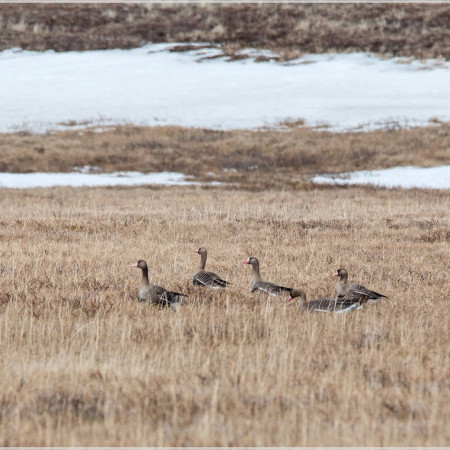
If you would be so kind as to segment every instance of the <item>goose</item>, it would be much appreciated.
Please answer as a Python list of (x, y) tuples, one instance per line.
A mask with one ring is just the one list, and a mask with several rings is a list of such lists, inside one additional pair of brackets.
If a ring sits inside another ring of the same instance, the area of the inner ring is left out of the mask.
[(276, 296), (284, 292), (291, 292), (292, 288), (276, 285), (272, 283), (263, 281), (260, 275), (259, 266), (259, 262), (257, 258), (253, 257), (250, 257), (242, 262), (245, 264), (251, 264), (253, 268), (253, 282), (251, 288), (252, 293), (258, 290), (265, 292), (272, 296)]
[(187, 295), (181, 293), (169, 291), (162, 287), (150, 284), (148, 277), (148, 267), (146, 261), (142, 260), (139, 260), (131, 266), (142, 269), (142, 278), (141, 283), (137, 291), (137, 297), (140, 302), (147, 302), (163, 306), (168, 306), (175, 307), (180, 303), (180, 297)]
[(361, 309), (364, 305), (351, 301), (343, 301), (328, 297), (316, 299), (306, 302), (306, 295), (304, 291), (300, 289), (295, 289), (291, 291), (290, 295), (287, 299), (287, 303), (295, 298), (299, 298), (298, 305), (298, 309), (305, 311), (312, 311), (342, 313), (350, 312), (356, 309)]
[(193, 277), (193, 284), (198, 285), (210, 287), (215, 289), (227, 287), (230, 283), (224, 280), (216, 274), (212, 272), (205, 271), (205, 267), (207, 256), (207, 251), (205, 247), (201, 247), (193, 251), (201, 255), (201, 260), (199, 270)]
[(348, 274), (346, 269), (340, 268), (332, 275), (339, 278), (339, 281), (335, 284), (336, 299), (345, 300), (351, 300), (355, 301), (373, 303), (383, 297), (388, 299), (388, 297), (384, 295), (368, 289), (361, 285), (356, 284), (347, 282), (348, 278)]

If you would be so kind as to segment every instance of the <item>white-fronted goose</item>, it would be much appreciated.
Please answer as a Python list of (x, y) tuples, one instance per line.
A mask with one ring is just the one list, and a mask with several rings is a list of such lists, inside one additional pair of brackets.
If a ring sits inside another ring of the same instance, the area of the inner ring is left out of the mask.
[(368, 289), (361, 285), (356, 284), (348, 282), (348, 274), (346, 270), (341, 268), (336, 271), (333, 276), (339, 277), (339, 281), (335, 285), (336, 298), (339, 300), (359, 301), (361, 303), (374, 303), (382, 297), (388, 298), (387, 296)]
[(229, 285), (230, 283), (224, 280), (216, 274), (212, 272), (205, 271), (205, 267), (207, 256), (207, 252), (206, 248), (201, 247), (193, 251), (201, 255), (201, 260), (199, 270), (193, 277), (193, 284), (196, 285), (206, 286), (212, 288), (223, 288)]
[(258, 290), (268, 293), (269, 295), (276, 296), (282, 293), (287, 292), (291, 292), (292, 288), (276, 285), (272, 283), (263, 281), (260, 275), (259, 266), (259, 262), (257, 258), (253, 257), (250, 257), (242, 262), (245, 264), (251, 264), (253, 268), (253, 282), (251, 288), (252, 293)]
[(306, 293), (302, 290), (293, 289), (286, 301), (289, 302), (295, 298), (299, 299), (297, 303), (300, 310), (309, 311), (343, 313), (350, 312), (356, 309), (363, 308), (362, 304), (352, 301), (338, 300), (335, 298), (321, 298), (312, 300), (308, 302), (306, 300)]
[(142, 271), (142, 280), (137, 292), (137, 297), (140, 302), (148, 302), (163, 306), (169, 306), (174, 307), (178, 305), (181, 297), (186, 295), (181, 293), (169, 291), (162, 287), (150, 284), (148, 277), (148, 267), (146, 261), (140, 260), (132, 265), (132, 267), (139, 267)]

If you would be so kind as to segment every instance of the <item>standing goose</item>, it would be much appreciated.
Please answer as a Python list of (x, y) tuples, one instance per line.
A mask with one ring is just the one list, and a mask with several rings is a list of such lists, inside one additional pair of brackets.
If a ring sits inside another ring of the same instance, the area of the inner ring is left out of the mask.
[(312, 311), (341, 313), (345, 313), (350, 312), (356, 309), (360, 309), (364, 306), (356, 302), (350, 301), (342, 301), (335, 298), (321, 298), (313, 300), (306, 302), (306, 295), (304, 291), (295, 289), (291, 291), (290, 295), (287, 299), (287, 302), (289, 302), (295, 298), (299, 298), (298, 305), (298, 309), (305, 311)]
[(139, 267), (142, 271), (142, 280), (137, 292), (137, 297), (140, 302), (148, 302), (163, 306), (167, 306), (176, 307), (179, 303), (180, 297), (187, 295), (181, 293), (168, 291), (162, 287), (150, 284), (148, 277), (148, 267), (146, 261), (140, 260), (132, 265), (132, 267)]
[(361, 285), (356, 284), (347, 282), (348, 278), (348, 274), (346, 270), (341, 268), (336, 271), (333, 276), (339, 277), (339, 281), (335, 285), (336, 298), (339, 300), (352, 300), (362, 302), (374, 303), (382, 297), (388, 298), (387, 296), (368, 289)]
[(198, 285), (205, 286), (217, 289), (223, 287), (227, 287), (230, 283), (224, 280), (216, 274), (212, 272), (205, 271), (205, 267), (207, 256), (207, 252), (206, 248), (201, 247), (193, 251), (201, 255), (201, 260), (199, 270), (193, 277), (193, 284)]
[(263, 281), (260, 275), (259, 266), (259, 262), (257, 258), (253, 257), (250, 257), (242, 262), (245, 264), (251, 264), (253, 268), (253, 281), (251, 289), (252, 293), (258, 290), (268, 293), (269, 295), (276, 296), (284, 292), (291, 292), (292, 288), (276, 285), (272, 283)]

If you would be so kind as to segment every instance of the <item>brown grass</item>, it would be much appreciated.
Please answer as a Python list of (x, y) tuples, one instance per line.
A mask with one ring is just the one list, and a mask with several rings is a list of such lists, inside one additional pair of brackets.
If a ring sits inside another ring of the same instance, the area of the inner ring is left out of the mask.
[(43, 135), (34, 135), (24, 132), (0, 135), (0, 171), (17, 172), (44, 171), (72, 171), (74, 167), (88, 165), (97, 166), (100, 171), (131, 170), (150, 172), (167, 170), (181, 172), (201, 179), (243, 183), (251, 186), (295, 185), (305, 183), (309, 175), (326, 172), (336, 173), (345, 171), (374, 169), (412, 165), (428, 167), (445, 164), (448, 160), (450, 145), (450, 123), (439, 126), (403, 130), (377, 131), (366, 133), (341, 133), (318, 132), (305, 127), (293, 128), (289, 131), (219, 131), (173, 127), (147, 127), (125, 126), (102, 132), (95, 132), (91, 130), (77, 131), (53, 132)]
[[(254, 192), (219, 189), (56, 189), (3, 190), (0, 199), (0, 446), (58, 445), (133, 446), (231, 445), (447, 446), (450, 438), (450, 355), (448, 337), (449, 210), (447, 192), (395, 191), (353, 188), (286, 192), (278, 191)], [(250, 295), (250, 269), (240, 262), (249, 255), (259, 256), (264, 278), (305, 289), (310, 298), (333, 292), (332, 270), (344, 265), (353, 279), (387, 295), (388, 299), (347, 316), (302, 313), (278, 299)], [(141, 275), (129, 265), (139, 258), (147, 259), (154, 282), (191, 294), (176, 312), (138, 303), (133, 297)], [(226, 292), (196, 290), (189, 280), (199, 261), (192, 249), (204, 244), (209, 250), (208, 267), (234, 283)]]
[(138, 47), (148, 42), (203, 42), (225, 44), (224, 53), (232, 55), (242, 47), (270, 48), (280, 53), (282, 59), (295, 58), (304, 53), (319, 53), (331, 51), (364, 51), (421, 58), (450, 58), (449, 42), (450, 34), (449, 22), (450, 10), (448, 4), (321, 4), (153, 4), (149, 5), (129, 4), (88, 5), (72, 4), (62, 5), (40, 4), (1, 4), (0, 9), (0, 49), (16, 47), (32, 50), (54, 49), (58, 51)]

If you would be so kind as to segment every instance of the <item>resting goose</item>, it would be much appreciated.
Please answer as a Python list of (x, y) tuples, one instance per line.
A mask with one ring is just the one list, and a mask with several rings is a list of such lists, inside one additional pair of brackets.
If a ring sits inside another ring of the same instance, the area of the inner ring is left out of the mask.
[(137, 297), (140, 302), (148, 302), (163, 306), (169, 306), (174, 307), (178, 305), (181, 296), (187, 296), (181, 293), (169, 291), (162, 287), (150, 284), (148, 277), (148, 267), (146, 261), (140, 260), (132, 265), (132, 267), (139, 267), (142, 271), (142, 280), (137, 292)]
[(333, 276), (339, 277), (339, 281), (335, 284), (336, 299), (341, 300), (349, 300), (358, 301), (362, 303), (368, 302), (369, 303), (373, 303), (380, 299), (379, 298), (383, 297), (387, 298), (387, 296), (368, 289), (361, 285), (356, 284), (347, 282), (348, 278), (348, 274), (346, 270), (341, 268), (336, 271)]
[(206, 248), (201, 247), (193, 251), (201, 255), (201, 260), (199, 270), (193, 277), (193, 284), (198, 285), (210, 287), (215, 289), (225, 287), (229, 285), (230, 283), (224, 280), (214, 273), (205, 271), (205, 267), (207, 256), (207, 252)]
[(299, 298), (298, 305), (298, 309), (306, 311), (312, 311), (342, 313), (350, 312), (356, 309), (360, 309), (364, 306), (356, 302), (350, 301), (341, 301), (334, 298), (321, 298), (313, 300), (306, 302), (306, 295), (304, 291), (295, 289), (291, 291), (290, 295), (287, 299), (287, 302), (289, 302), (295, 298)]
[(260, 275), (259, 266), (259, 262), (257, 258), (253, 257), (250, 257), (242, 262), (245, 264), (251, 264), (253, 268), (253, 281), (251, 289), (252, 293), (258, 290), (268, 293), (269, 295), (276, 296), (284, 292), (291, 292), (292, 288), (276, 285), (272, 283), (263, 281)]

